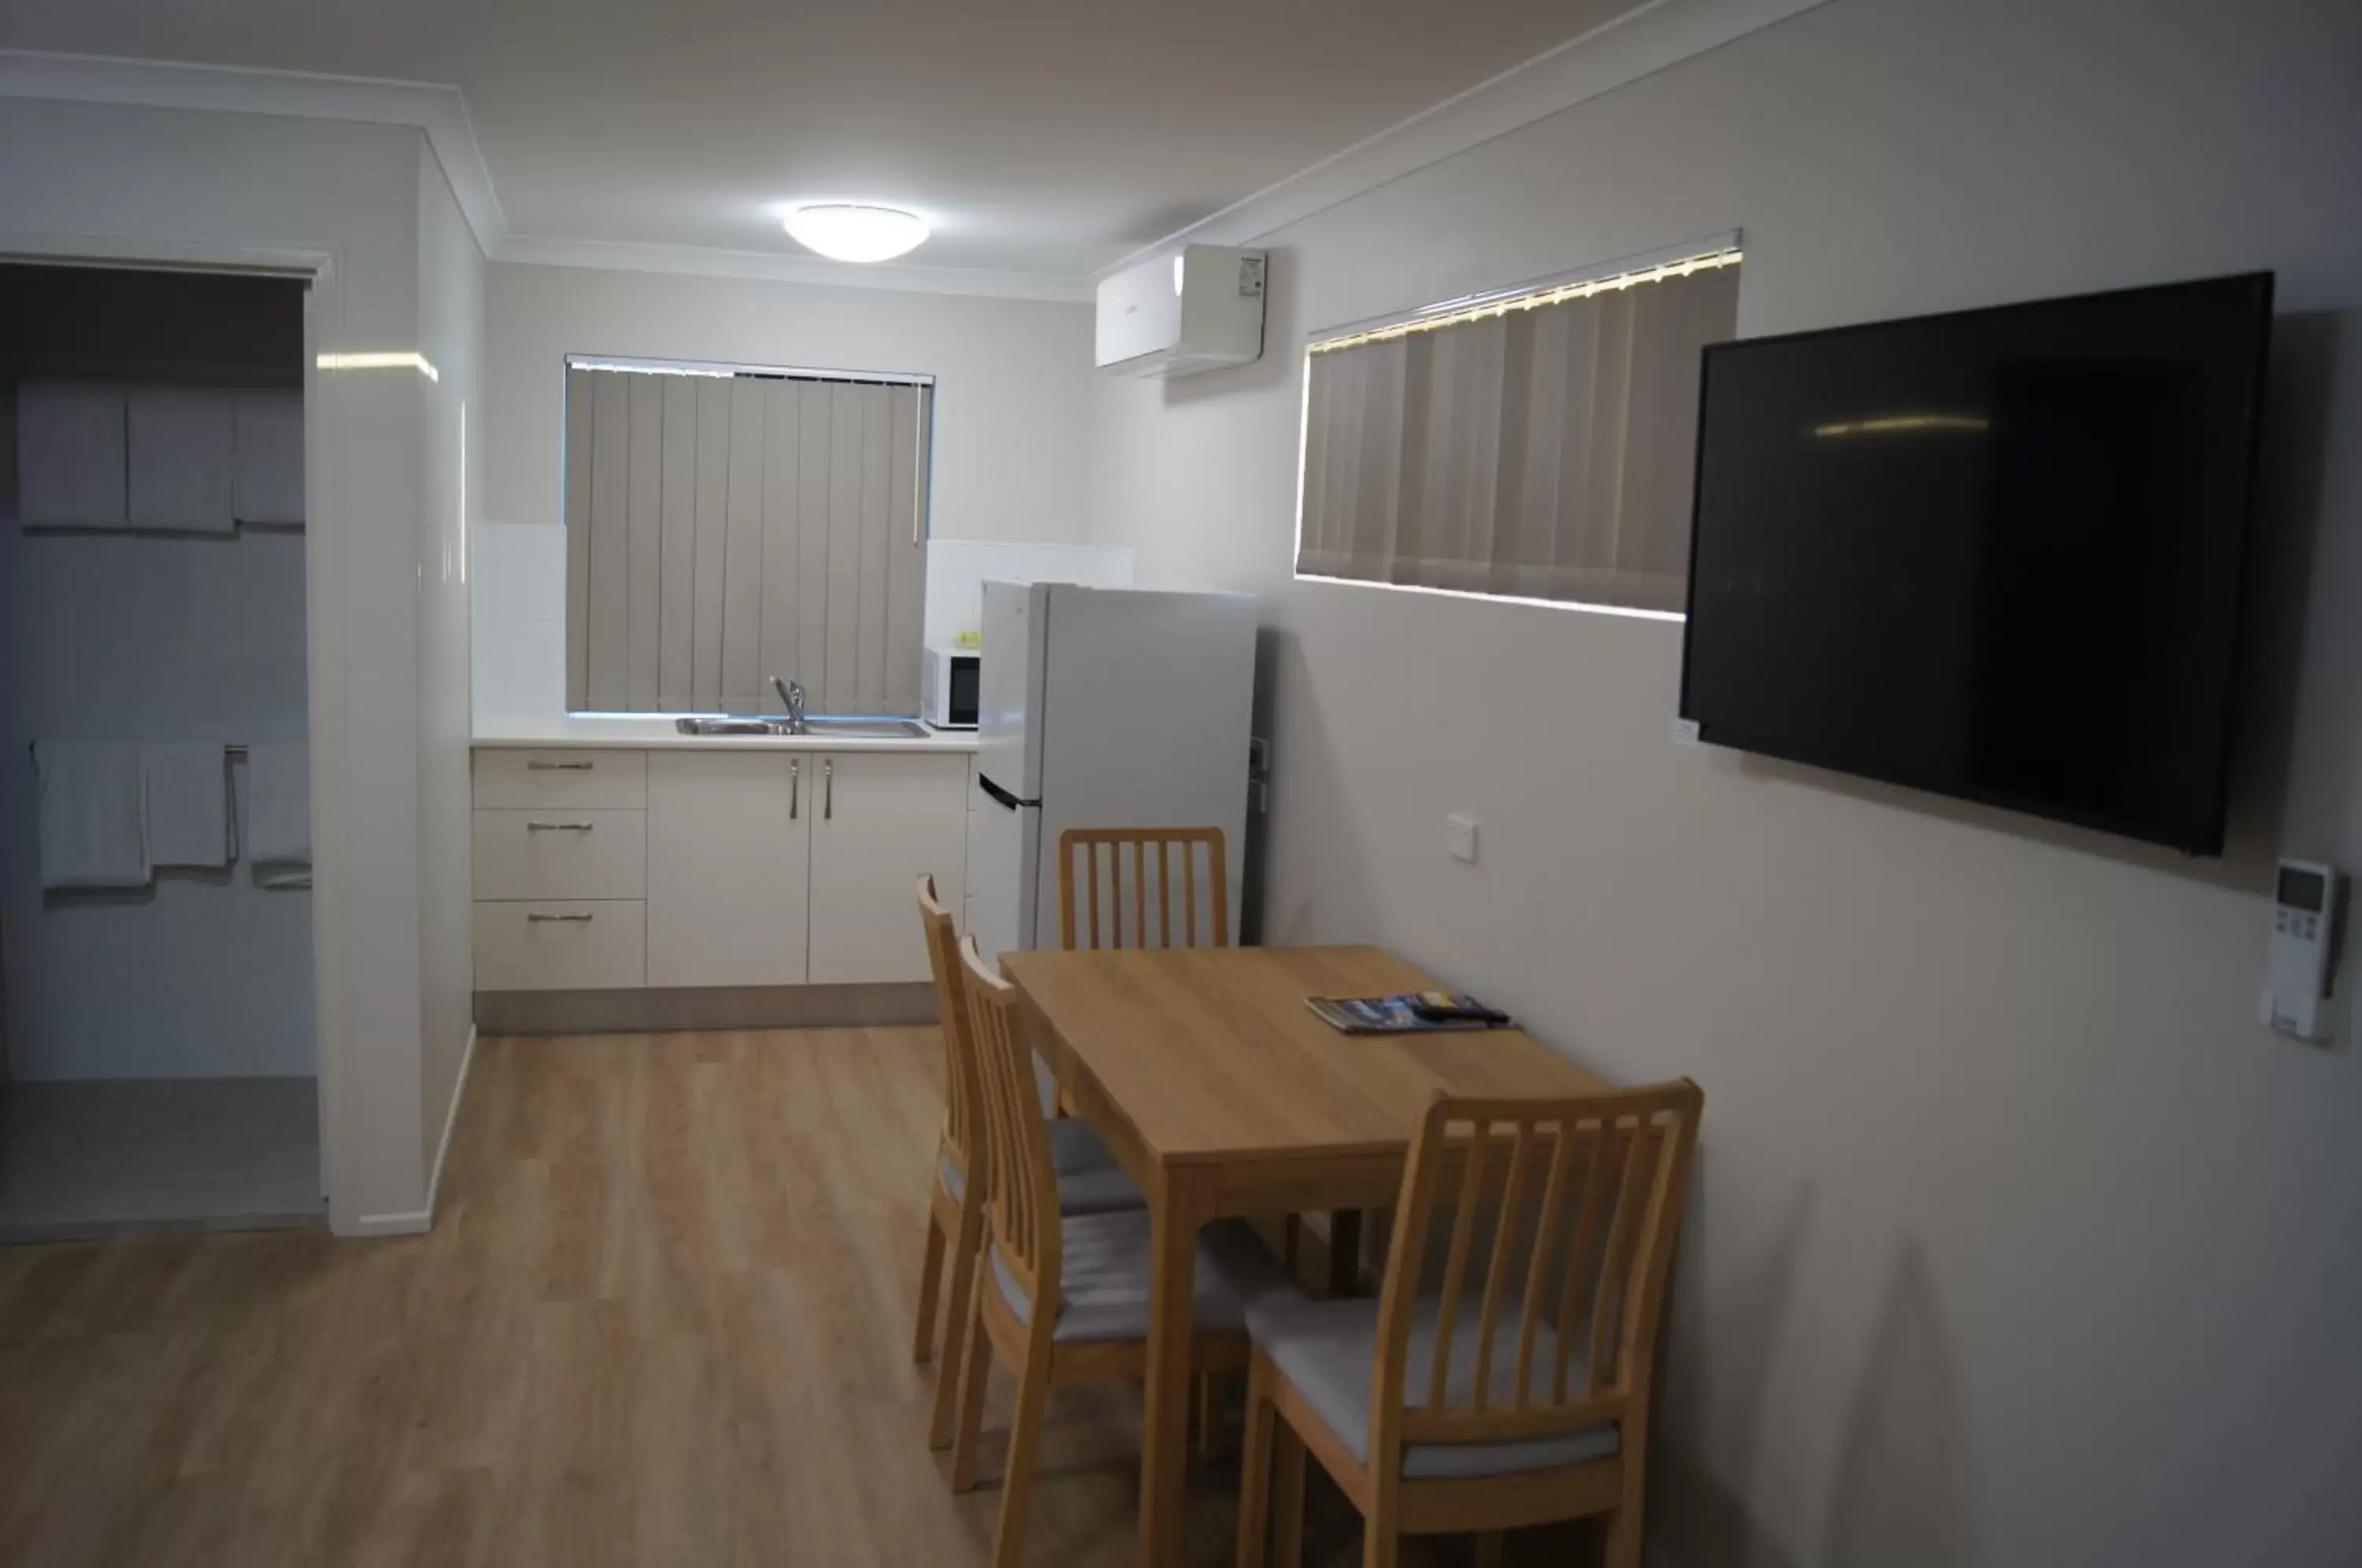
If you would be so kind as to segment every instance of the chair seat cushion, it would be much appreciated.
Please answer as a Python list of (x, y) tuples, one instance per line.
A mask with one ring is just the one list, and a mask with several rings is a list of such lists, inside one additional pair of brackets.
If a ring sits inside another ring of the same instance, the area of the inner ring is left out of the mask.
[[(1058, 1119), (1045, 1122), (1054, 1170), (1057, 1176), (1062, 1213), (1073, 1215), (1143, 1208), (1145, 1200), (1128, 1175), (1120, 1168), (1088, 1125), (1076, 1119)], [(955, 1203), (965, 1199), (966, 1176), (946, 1154), (942, 1161), (939, 1177)]]
[[(1291, 1286), (1261, 1297), (1248, 1308), (1248, 1328), (1253, 1341), (1357, 1462), (1367, 1465), (1379, 1302), (1368, 1297), (1313, 1301)], [(1619, 1446), (1618, 1429), (1609, 1422), (1511, 1442), (1409, 1443), (1404, 1451), (1402, 1474), (1407, 1479), (1465, 1479), (1562, 1466), (1614, 1454)], [(1473, 1392), (1478, 1325), (1473, 1302), (1465, 1302), (1454, 1320), (1446, 1406), (1465, 1408)], [(1421, 1300), (1409, 1335), (1406, 1380), (1410, 1397), (1423, 1398), (1437, 1339), (1438, 1302)], [(1512, 1402), (1516, 1379), (1516, 1323), (1512, 1320), (1496, 1328), (1487, 1404), (1506, 1409)], [(1549, 1324), (1539, 1326), (1529, 1381), (1532, 1399), (1549, 1400), (1557, 1342)], [(1571, 1359), (1568, 1387), (1579, 1390), (1584, 1383), (1584, 1356), (1579, 1348)]]
[[(1148, 1331), (1153, 1222), (1145, 1210), (1069, 1216), (1063, 1222), (1060, 1302), (1054, 1340), (1065, 1342), (1143, 1339)], [(1272, 1292), (1287, 1288), (1286, 1271), (1244, 1221), (1227, 1220), (1209, 1225), (1201, 1232), (1197, 1250), (1193, 1313), (1196, 1329), (1201, 1332), (1241, 1329), (1250, 1304)], [(1021, 1322), (1030, 1322), (1030, 1305), (1020, 1284), (1007, 1270), (996, 1247), (991, 1249), (994, 1277), (1005, 1299)]]

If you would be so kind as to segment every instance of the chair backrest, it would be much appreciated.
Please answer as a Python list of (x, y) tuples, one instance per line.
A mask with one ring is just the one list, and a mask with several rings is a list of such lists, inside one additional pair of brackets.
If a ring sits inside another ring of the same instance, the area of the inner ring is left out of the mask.
[(971, 1021), (965, 999), (958, 944), (952, 916), (941, 901), (931, 874), (917, 877), (916, 896), (936, 990), (944, 1051), (944, 1114), (942, 1137), (945, 1151), (965, 1176), (977, 1169), (976, 1159), (987, 1150), (979, 1104), (980, 1091)]
[[(1397, 1443), (1513, 1441), (1612, 1420), (1623, 1422), (1628, 1443), (1644, 1417), (1661, 1303), (1704, 1097), (1686, 1079), (1650, 1088), (1572, 1099), (1436, 1099), (1422, 1122), (1406, 1170), (1381, 1297), (1371, 1452), (1374, 1460)], [(1431, 1311), (1432, 1335), (1419, 1334), (1421, 1355), (1410, 1354), (1414, 1329)]]
[[(1199, 946), (1200, 937), (1198, 855), (1207, 856), (1205, 930), (1211, 946), (1230, 945), (1225, 834), (1219, 827), (1065, 829), (1059, 840), (1059, 894), (1062, 945), (1066, 948)], [(1081, 891), (1076, 883), (1078, 860), (1082, 869)], [(1181, 880), (1175, 887), (1175, 860)]]
[[(959, 951), (982, 1091), (989, 1152), (988, 1209), (990, 1242), (999, 1260), (1036, 1304), (1057, 1289), (1061, 1259), (1060, 1204), (1041, 1104), (1032, 1069), (1032, 1055), (1014, 988), (987, 968), (973, 934), (964, 939)], [(1035, 1313), (1033, 1321), (1044, 1325), (1054, 1314)]]

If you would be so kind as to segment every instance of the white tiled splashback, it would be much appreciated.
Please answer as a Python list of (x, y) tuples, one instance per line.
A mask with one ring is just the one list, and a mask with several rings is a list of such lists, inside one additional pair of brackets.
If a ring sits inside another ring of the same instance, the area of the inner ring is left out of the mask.
[(1074, 582), (1095, 587), (1125, 588), (1133, 585), (1133, 554), (1130, 549), (1065, 544), (1017, 544), (936, 539), (930, 544), (926, 591), (925, 634), (928, 643), (950, 643), (958, 632), (980, 630), (981, 584), (987, 580)]
[(546, 723), (564, 712), (566, 536), (561, 525), (481, 524), (472, 531), (470, 591), (473, 729), (477, 734), (502, 734), (528, 720)]
[[(473, 530), (471, 573), (474, 725), (479, 735), (544, 730), (564, 712), (565, 533), (562, 525), (485, 524)], [(1129, 549), (1062, 544), (1024, 544), (936, 539), (929, 544), (924, 635), (929, 642), (945, 642), (980, 624), (981, 584), (987, 580), (1073, 581), (1099, 587), (1129, 587), (1133, 581), (1133, 555)]]

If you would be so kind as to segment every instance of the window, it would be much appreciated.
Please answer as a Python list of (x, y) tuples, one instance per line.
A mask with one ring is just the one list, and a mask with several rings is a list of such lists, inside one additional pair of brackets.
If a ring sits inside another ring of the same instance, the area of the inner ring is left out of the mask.
[(1434, 307), (1412, 316), (1319, 337), (1308, 348), (1297, 574), (1663, 612), (1683, 610), (1685, 586), (1701, 350), (1735, 335), (1739, 253), (1734, 241), (1656, 264)]
[(774, 712), (772, 675), (802, 682), (813, 713), (916, 713), (919, 701), (933, 382), (929, 380), (569, 358), (566, 377), (565, 502), (568, 535), (567, 705), (573, 712)]

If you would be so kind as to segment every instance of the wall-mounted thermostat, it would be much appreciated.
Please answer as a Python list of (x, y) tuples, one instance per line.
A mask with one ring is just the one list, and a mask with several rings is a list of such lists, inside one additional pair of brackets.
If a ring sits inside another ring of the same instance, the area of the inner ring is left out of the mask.
[(2299, 1040), (2320, 1041), (2328, 1034), (2319, 1004), (2330, 994), (2336, 918), (2344, 877), (2334, 868), (2324, 864), (2285, 859), (2279, 862), (2274, 909), (2274, 928), (2262, 1010), (2263, 1021), (2275, 1032)]

